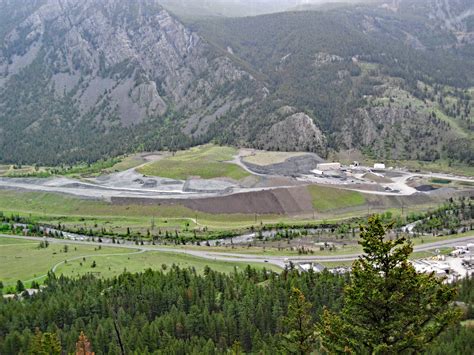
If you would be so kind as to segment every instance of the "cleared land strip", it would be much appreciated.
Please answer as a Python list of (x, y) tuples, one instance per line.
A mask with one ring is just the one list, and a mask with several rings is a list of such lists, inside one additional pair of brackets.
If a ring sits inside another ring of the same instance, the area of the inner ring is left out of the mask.
[[(162, 248), (154, 246), (139, 246), (114, 244), (112, 247), (138, 250), (142, 252), (150, 251), (170, 253), (183, 254), (215, 261), (243, 262), (256, 263), (269, 263), (284, 268), (287, 260), (299, 262), (336, 262), (351, 261), (356, 259), (361, 255), (360, 253), (343, 255), (327, 256), (271, 256), (240, 253), (239, 254), (216, 252), (210, 252), (198, 250), (191, 250), (184, 248)], [(462, 243), (474, 242), (474, 234), (458, 238), (427, 243), (420, 245), (414, 246), (414, 252), (427, 251), (440, 248), (453, 247)], [(93, 246), (104, 246), (103, 243), (84, 241), (78, 241), (50, 238), (26, 237), (22, 237), (0, 234), (1, 237), (16, 239), (31, 240), (39, 241), (40, 240), (46, 240), (51, 243), (88, 245)]]

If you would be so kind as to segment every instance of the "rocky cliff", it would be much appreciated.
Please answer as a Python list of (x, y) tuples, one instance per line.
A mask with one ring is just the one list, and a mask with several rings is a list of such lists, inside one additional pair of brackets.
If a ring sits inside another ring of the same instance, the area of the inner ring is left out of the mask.
[[(0, 131), (0, 143), (6, 145), (0, 156), (4, 160), (19, 158), (7, 145), (14, 144), (10, 138), (13, 134), (17, 144), (24, 142), (24, 136), (49, 134), (42, 129), (56, 126), (63, 136), (69, 134), (65, 128), (88, 131), (87, 125), (95, 127), (93, 135), (99, 131), (106, 134), (116, 129), (148, 124), (155, 120), (153, 127), (163, 127), (167, 120), (173, 120), (171, 129), (179, 129), (189, 117), (218, 117), (243, 102), (255, 100), (263, 90), (263, 86), (256, 82), (251, 75), (240, 69), (226, 56), (219, 53), (160, 6), (157, 0), (46, 0), (28, 2), (31, 12), (5, 30), (0, 53), (0, 74), (1, 104), (9, 110), (10, 116), (0, 116), (5, 130)], [(3, 16), (16, 13), (15, 4), (9, 1), (1, 0)], [(57, 147), (67, 157), (67, 151), (78, 149), (66, 140)], [(23, 96), (21, 102), (16, 102), (14, 95)], [(15, 125), (15, 132), (8, 130), (11, 125)], [(36, 111), (36, 117), (31, 116), (30, 110)], [(55, 106), (54, 113), (47, 106)]]
[(459, 154), (452, 148), (458, 141), (473, 142), (474, 127), (474, 40), (474, 6), (470, 0), (386, 0), (371, 5), (341, 6), (315, 11), (291, 12), (253, 17), (183, 21), (163, 8), (158, 0), (0, 0), (0, 162), (54, 164), (88, 162), (133, 151), (184, 148), (209, 141), (267, 149), (312, 151), (324, 157), (331, 150), (358, 149), (377, 159), (458, 159), (469, 163), (474, 160), (473, 154)]

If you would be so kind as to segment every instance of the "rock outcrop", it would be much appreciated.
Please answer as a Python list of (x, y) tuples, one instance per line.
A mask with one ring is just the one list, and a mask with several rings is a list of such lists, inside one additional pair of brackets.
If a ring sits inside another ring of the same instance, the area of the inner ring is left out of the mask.
[[(24, 5), (24, 11), (17, 18), (18, 22), (7, 23), (1, 27), (0, 36), (0, 104), (10, 115), (4, 117), (0, 114), (4, 136), (0, 139), (5, 145), (0, 156), (4, 160), (16, 160), (20, 157), (7, 145), (20, 144), (46, 134), (39, 121), (65, 138), (55, 149), (66, 155), (78, 147), (68, 136), (80, 132), (86, 136), (77, 140), (87, 146), (89, 136), (95, 135), (100, 140), (105, 134), (128, 127), (145, 125), (144, 131), (163, 130), (184, 131), (187, 119), (207, 117), (206, 125), (198, 133), (205, 134), (205, 128), (223, 113), (222, 106), (237, 108), (242, 104), (258, 98), (259, 86), (250, 74), (241, 69), (225, 54), (219, 52), (159, 5), (159, 0), (27, 0)], [(7, 0), (1, 0), (0, 4), (5, 16), (17, 16), (16, 5)], [(164, 144), (150, 144), (150, 148), (160, 148)], [(17, 102), (15, 96), (22, 97), (22, 102)], [(160, 140), (163, 136), (157, 134), (154, 139)], [(43, 155), (55, 154), (52, 150)], [(118, 131), (114, 135), (124, 135)]]
[(302, 112), (296, 113), (271, 126), (267, 133), (262, 136), (261, 140), (264, 149), (272, 150), (289, 151), (293, 150), (298, 151), (309, 151), (323, 153), (326, 146), (326, 139), (324, 135), (321, 131), (315, 124), (312, 118)]

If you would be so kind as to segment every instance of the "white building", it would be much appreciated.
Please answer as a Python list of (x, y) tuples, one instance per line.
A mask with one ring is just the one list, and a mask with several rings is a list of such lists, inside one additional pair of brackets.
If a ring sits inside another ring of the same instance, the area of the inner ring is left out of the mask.
[(374, 165), (374, 169), (386, 169), (386, 168), (385, 164), (381, 163), (377, 163), (375, 164)]
[(422, 273), (434, 273), (436, 276), (441, 277), (449, 275), (452, 271), (450, 266), (447, 262), (442, 262), (427, 260), (421, 259), (423, 260), (415, 260), (411, 262), (417, 272)]
[(308, 272), (311, 270), (318, 273), (318, 272), (322, 272), (325, 268), (323, 265), (315, 263), (304, 263), (300, 264), (297, 264), (298, 268), (303, 272)]

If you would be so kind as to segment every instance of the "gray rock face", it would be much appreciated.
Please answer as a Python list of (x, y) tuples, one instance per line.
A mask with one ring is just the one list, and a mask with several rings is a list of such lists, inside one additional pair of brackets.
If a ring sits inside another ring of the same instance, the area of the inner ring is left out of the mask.
[(272, 125), (266, 134), (264, 134), (261, 140), (264, 142), (264, 149), (287, 151), (293, 150), (298, 151), (312, 151), (323, 152), (326, 145), (326, 139), (324, 135), (309, 116), (300, 112), (287, 117), (283, 120)]
[[(82, 115), (92, 114), (97, 121), (105, 120), (116, 121), (118, 117), (122, 125), (127, 126), (142, 122), (151, 117), (161, 117), (171, 109), (180, 111), (185, 115), (193, 113), (198, 115), (207, 110), (208, 104), (218, 95), (219, 87), (240, 79), (253, 80), (250, 76), (237, 68), (227, 57), (214, 55), (208, 45), (195, 33), (185, 27), (160, 6), (157, 0), (44, 0), (39, 7), (4, 37), (4, 53), (0, 52), (0, 78), (4, 84), (14, 75), (30, 65), (40, 55), (53, 73), (50, 84), (58, 96), (72, 95)], [(96, 110), (102, 106), (109, 110)]]

